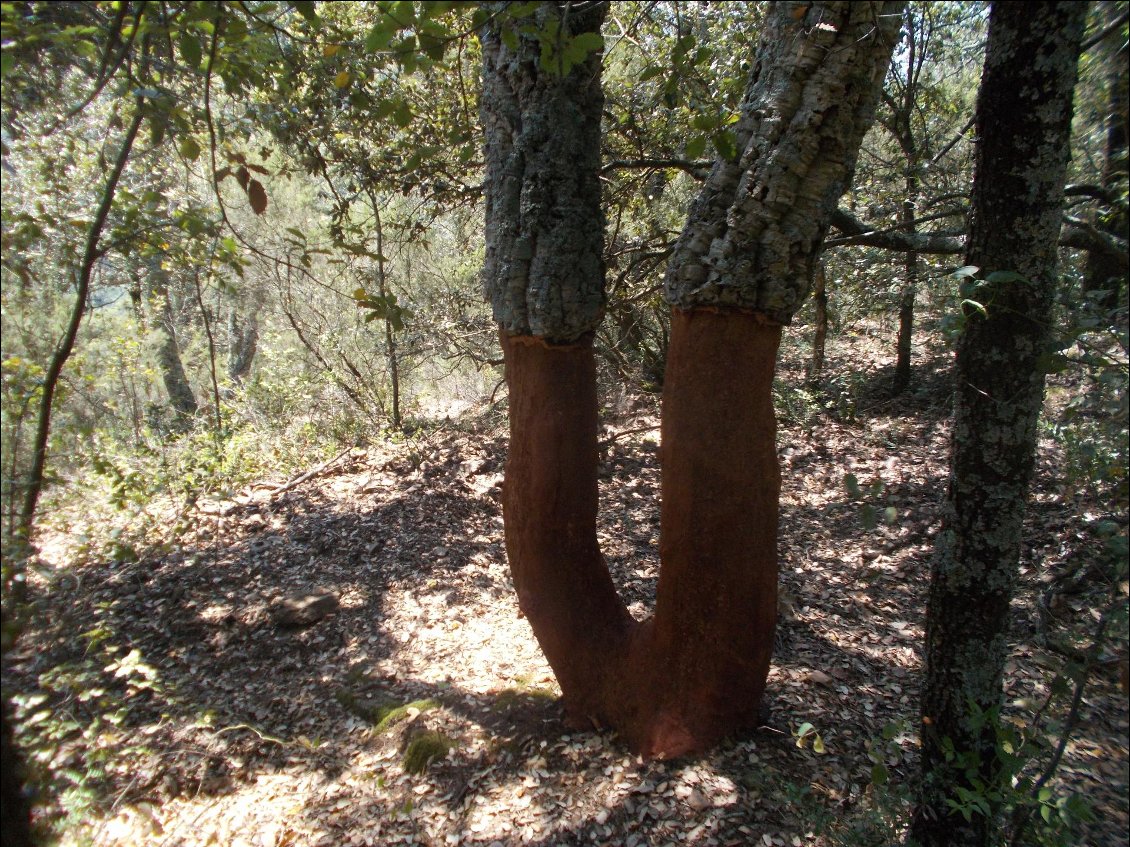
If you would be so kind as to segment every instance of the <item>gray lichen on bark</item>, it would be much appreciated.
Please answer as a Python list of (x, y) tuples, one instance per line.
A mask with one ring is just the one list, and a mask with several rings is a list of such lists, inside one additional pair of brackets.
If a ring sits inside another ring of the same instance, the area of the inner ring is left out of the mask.
[[(499, 14), (479, 32), (483, 50), (483, 72), (480, 114), (486, 141), (486, 254), (482, 280), (496, 320), (510, 334), (534, 335), (558, 342), (569, 342), (596, 328), (604, 311), (603, 218), (599, 178), (602, 98), (599, 51), (563, 75), (541, 67), (542, 44), (534, 34), (513, 32), (514, 37), (503, 38), (505, 4), (494, 4)], [(542, 33), (548, 21), (558, 24), (561, 39), (600, 30), (608, 4), (590, 3), (545, 3), (530, 19)]]
[[(978, 142), (966, 264), (977, 266), (985, 279), (976, 296), (984, 309), (968, 309), (957, 353), (951, 472), (932, 569), (928, 608), (923, 708), (922, 781), (911, 837), (924, 847), (993, 844), (996, 809), (967, 821), (949, 811), (959, 789), (989, 792), (999, 773), (994, 727), (969, 707), (971, 702), (984, 714), (1001, 704), (1010, 607), (1017, 577), (1027, 493), (1033, 475), (1044, 386), (1041, 356), (1046, 349), (1057, 278), (1056, 263), (1078, 55), (1087, 6), (1068, 2), (996, 2), (991, 11), (985, 65), (977, 107)], [(977, 780), (951, 765), (949, 750), (978, 756)]]
[(733, 306), (763, 313), (772, 320), (786, 324), (809, 292), (813, 267), (837, 201), (852, 179), (860, 141), (872, 121), (880, 87), (899, 30), (902, 2), (853, 2), (807, 3), (776, 3), (769, 12), (735, 132), (740, 153), (737, 161), (718, 160), (693, 206), (671, 259), (664, 287), (667, 301), (680, 308)]

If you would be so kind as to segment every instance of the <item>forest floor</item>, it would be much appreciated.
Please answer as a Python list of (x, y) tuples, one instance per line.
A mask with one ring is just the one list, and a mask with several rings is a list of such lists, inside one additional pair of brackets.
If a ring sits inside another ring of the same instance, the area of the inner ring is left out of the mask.
[[(311, 847), (315, 845), (808, 845), (893, 843), (916, 760), (915, 741), (929, 560), (947, 478), (948, 357), (925, 350), (912, 390), (891, 401), (884, 359), (845, 345), (829, 352), (828, 373), (854, 375), (851, 396), (827, 387), (827, 409), (782, 425), (781, 624), (767, 695), (767, 724), (700, 757), (653, 763), (633, 758), (611, 735), (565, 729), (553, 677), (518, 610), (506, 566), (498, 495), (506, 449), (504, 417), (467, 417), (394, 445), (355, 450), (288, 490), (256, 485), (230, 500), (196, 502), (189, 531), (131, 561), (73, 567), (60, 560), (6, 676), (21, 697), (23, 721), (57, 727), (52, 769), (69, 775), (73, 788), (51, 808), (69, 817), (63, 843), (160, 847)], [(1006, 686), (1014, 717), (1045, 698), (1062, 656), (1048, 647), (1062, 623), (1090, 620), (1093, 587), (1048, 594), (1094, 550), (1094, 508), (1062, 491), (1049, 445), (1029, 515)], [(601, 542), (615, 578), (634, 615), (648, 613), (658, 573), (658, 404), (650, 395), (609, 402), (604, 429)], [(1083, 793), (1098, 817), (1074, 836), (1080, 844), (1123, 845), (1129, 823), (1127, 704), (1110, 661), (1092, 676), (1053, 788)], [(298, 594), (331, 594), (322, 618), (302, 628), (280, 624), (279, 603)], [(431, 742), (441, 755), (418, 774), (405, 765), (404, 754)], [(891, 769), (886, 788), (872, 787), (872, 747)], [(806, 723), (819, 733), (823, 752), (795, 734)], [(800, 385), (799, 365), (785, 363), (782, 379)], [(863, 493), (850, 497), (844, 475), (853, 473)], [(865, 510), (887, 519), (868, 529)]]

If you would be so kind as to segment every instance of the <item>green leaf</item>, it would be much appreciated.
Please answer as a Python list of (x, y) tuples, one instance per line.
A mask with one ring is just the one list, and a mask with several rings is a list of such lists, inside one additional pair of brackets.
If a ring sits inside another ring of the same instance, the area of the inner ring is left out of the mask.
[(10, 51), (4, 50), (0, 52), (0, 77), (5, 77), (15, 68), (15, 61), (14, 54)]
[(570, 42), (569, 49), (580, 54), (582, 60), (590, 54), (603, 49), (605, 44), (604, 37), (598, 32), (586, 32), (576, 35)]
[(445, 54), (447, 42), (443, 39), (427, 33), (420, 33), (418, 37), (420, 48), (427, 57), (437, 62), (442, 60)]
[(333, 82), (335, 87), (339, 89), (342, 89), (348, 86), (352, 80), (351, 74), (347, 71), (340, 71), (335, 77)]
[(692, 126), (696, 129), (704, 131), (709, 131), (718, 125), (717, 116), (709, 113), (698, 113), (692, 119)]
[(249, 33), (247, 25), (243, 18), (229, 16), (227, 26), (223, 33), (224, 41), (229, 44), (234, 44), (242, 42), (247, 38)]
[(392, 115), (393, 121), (398, 128), (404, 129), (412, 122), (413, 114), (411, 107), (406, 101), (401, 101), (397, 106)]
[(180, 142), (179, 149), (180, 155), (189, 160), (194, 161), (199, 157), (201, 150), (198, 144), (191, 136), (187, 136)]
[(186, 31), (181, 34), (178, 40), (178, 46), (181, 54), (185, 62), (193, 69), (198, 68), (202, 60), (203, 53), (201, 44), (194, 34)]
[(312, 0), (293, 0), (291, 6), (304, 18), (312, 24), (319, 24), (320, 22), (316, 11), (315, 2)]
[(727, 161), (732, 161), (736, 160), (738, 155), (737, 146), (737, 140), (735, 134), (727, 129), (713, 134), (711, 139), (717, 153), (721, 158)]
[(884, 764), (878, 763), (873, 766), (871, 772), (871, 783), (876, 787), (882, 787), (888, 780), (889, 776), (889, 772)]
[(856, 476), (851, 473), (845, 474), (843, 479), (844, 485), (849, 495), (853, 499), (857, 499), (861, 494), (861, 490)]
[(983, 317), (988, 318), (988, 313), (986, 307), (982, 303), (969, 299), (962, 299), (961, 304), (963, 310), (967, 308), (970, 310), (980, 313)]
[(875, 507), (868, 503), (865, 503), (860, 506), (860, 519), (861, 523), (865, 529), (870, 530), (874, 529), (878, 523)]
[(1013, 271), (994, 271), (987, 275), (985, 279), (986, 282), (996, 284), (1004, 284), (1014, 282), (1021, 282), (1028, 283), (1027, 277)]
[(707, 141), (705, 135), (697, 135), (691, 137), (687, 142), (685, 148), (685, 153), (688, 158), (693, 159), (697, 159), (704, 153)]
[(365, 41), (365, 49), (371, 52), (383, 51), (388, 49), (393, 35), (397, 32), (397, 25), (388, 18), (382, 18), (378, 23), (374, 25), (367, 35)]

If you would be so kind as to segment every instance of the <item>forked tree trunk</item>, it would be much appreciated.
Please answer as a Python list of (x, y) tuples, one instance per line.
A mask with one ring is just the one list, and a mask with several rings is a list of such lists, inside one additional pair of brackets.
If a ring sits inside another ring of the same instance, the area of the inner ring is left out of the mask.
[[(1056, 283), (1057, 244), (1069, 150), (1073, 92), (1086, 4), (1070, 2), (996, 2), (991, 10), (985, 65), (977, 107), (978, 146), (966, 264), (978, 266), (985, 282), (977, 296), (986, 312), (968, 308), (955, 362), (957, 371), (950, 479), (934, 556), (927, 614), (926, 668), (922, 696), (922, 785), (910, 835), (921, 847), (983, 847), (994, 844), (1000, 780), (1008, 791), (1010, 774), (1002, 773), (994, 719), (983, 719), (1001, 705), (1010, 606), (1017, 574), (1026, 498), (1033, 472), (1045, 378), (1040, 361), (1045, 352)], [(988, 814), (975, 810), (968, 820), (950, 805), (968, 803), (969, 795), (989, 804)]]
[(552, 61), (578, 34), (598, 32), (607, 4), (550, 4), (540, 6), (533, 18), (553, 48), (528, 35), (503, 38), (504, 14), (482, 32), (484, 69), (481, 111), (487, 142), (487, 253), (483, 280), (500, 327), (510, 393), (510, 447), (503, 498), (508, 555), (519, 601), (562, 687), (568, 718), (575, 726), (610, 725), (643, 756), (671, 757), (699, 750), (756, 720), (770, 662), (776, 613), (779, 476), (771, 389), (781, 328), (802, 303), (831, 213), (850, 178), (899, 26), (900, 3), (781, 3), (769, 15), (735, 134), (740, 160), (717, 162), (675, 248), (665, 287), (673, 312), (663, 399), (661, 565), (655, 614), (644, 622), (634, 622), (617, 594), (597, 542), (597, 402), (592, 337), (604, 307), (599, 169), (601, 99), (599, 54), (562, 75)]

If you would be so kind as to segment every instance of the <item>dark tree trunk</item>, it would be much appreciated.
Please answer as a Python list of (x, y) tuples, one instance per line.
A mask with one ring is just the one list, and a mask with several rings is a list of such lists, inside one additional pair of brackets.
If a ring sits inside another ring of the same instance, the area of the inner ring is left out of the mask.
[[(958, 753), (976, 757), (975, 777), (992, 787), (999, 768), (992, 721), (978, 726), (969, 704), (986, 713), (1001, 705), (1009, 606), (1016, 577), (1026, 496), (1033, 468), (1044, 381), (1039, 362), (1044, 350), (1056, 279), (1056, 237), (1060, 227), (1065, 169), (1068, 161), (1073, 88), (1086, 4), (999, 2), (992, 6), (985, 67), (977, 109), (978, 147), (967, 264), (978, 266), (987, 282), (978, 297), (988, 316), (969, 308), (957, 355), (957, 385), (950, 481), (934, 558), (928, 609), (925, 682), (922, 697), (922, 785), (911, 835), (923, 847), (992, 844), (995, 814), (974, 814), (968, 823), (946, 803), (960, 800), (958, 789), (978, 790), (963, 767), (946, 764), (946, 738)], [(1011, 272), (1024, 278), (992, 277), (993, 272)]]
[[(604, 309), (599, 168), (601, 102), (599, 55), (562, 76), (538, 64), (544, 50), (532, 36), (506, 46), (497, 20), (482, 33), (484, 68), (482, 115), (487, 141), (487, 257), (483, 280), (500, 326), (510, 392), (510, 448), (503, 499), (508, 555), (520, 603), (561, 685), (569, 718), (575, 725), (612, 725), (640, 754), (668, 758), (708, 747), (726, 734), (755, 723), (768, 671), (776, 617), (778, 481), (771, 388), (781, 328), (803, 301), (832, 211), (850, 178), (898, 29), (900, 4), (819, 3), (778, 6), (770, 15), (735, 134), (741, 159), (716, 163), (677, 245), (665, 285), (673, 317), (663, 394), (661, 566), (655, 615), (635, 623), (617, 595), (597, 542), (597, 399), (591, 338)], [(542, 4), (534, 16), (544, 32), (549, 23), (569, 38), (600, 30), (606, 4)]]
[(899, 302), (899, 325), (897, 341), (895, 376), (893, 389), (895, 394), (903, 393), (910, 384), (912, 369), (912, 347), (915, 305), (918, 282), (918, 253), (911, 252), (906, 255), (904, 268), (906, 275)]
[[(918, 285), (918, 253), (911, 251), (906, 254), (904, 264), (905, 276), (899, 304), (899, 327), (896, 348), (896, 364), (893, 391), (898, 394), (906, 390), (910, 383), (912, 368), (912, 347), (915, 305)], [(906, 180), (906, 188), (908, 197), (903, 206), (903, 225), (906, 232), (912, 234), (916, 231), (914, 198), (917, 192), (917, 179), (910, 170)], [(908, 169), (917, 168), (917, 163), (908, 155)]]
[(821, 376), (824, 367), (828, 326), (828, 299), (826, 287), (826, 267), (824, 262), (819, 262), (815, 268), (813, 293), (814, 305), (814, 329), (811, 359), (808, 370), (808, 380), (814, 382)]
[[(919, 189), (919, 161), (918, 144), (915, 137), (913, 116), (919, 107), (917, 95), (920, 76), (926, 56), (926, 27), (911, 8), (905, 11), (906, 52), (904, 73), (896, 69), (903, 59), (896, 61), (893, 71), (897, 78), (901, 78), (901, 102), (888, 95), (886, 99), (892, 111), (888, 128), (896, 137), (904, 157), (904, 198), (901, 209), (901, 225), (908, 238), (913, 238), (918, 230), (916, 217)], [(895, 395), (902, 393), (910, 384), (912, 368), (912, 349), (915, 302), (918, 284), (918, 253), (908, 250), (904, 262), (905, 274), (899, 300), (899, 326), (896, 344), (896, 362), (893, 389)]]
[(24, 792), (24, 770), (22, 757), (14, 741), (6, 695), (0, 706), (0, 772), (0, 843), (5, 847), (32, 847), (30, 806)]

